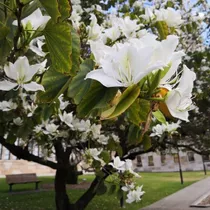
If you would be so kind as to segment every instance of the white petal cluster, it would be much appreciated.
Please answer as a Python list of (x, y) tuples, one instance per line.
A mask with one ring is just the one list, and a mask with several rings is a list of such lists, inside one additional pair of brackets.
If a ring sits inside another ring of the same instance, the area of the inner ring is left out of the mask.
[(23, 121), (20, 117), (16, 117), (18, 118), (13, 119), (14, 124), (18, 126), (21, 126), (23, 122)]
[[(129, 41), (122, 44), (118, 43), (110, 47), (106, 46), (100, 42), (95, 43), (91, 43), (91, 49), (96, 61), (99, 65), (99, 68), (90, 72), (86, 75), (86, 79), (93, 79), (99, 81), (103, 85), (107, 87), (127, 87), (137, 83), (144, 77), (150, 73), (155, 70), (161, 69), (166, 66), (171, 62), (172, 66), (170, 72), (176, 70), (178, 66), (181, 61), (181, 57), (183, 56), (183, 51), (175, 52), (176, 47), (178, 43), (178, 37), (173, 35), (167, 37), (167, 39), (161, 42), (155, 39), (158, 38), (151, 34), (147, 34), (139, 39), (129, 39)], [(167, 77), (162, 79), (166, 81), (166, 80), (171, 77), (167, 75)]]
[(124, 160), (126, 161), (121, 161), (119, 157), (120, 156), (118, 156), (114, 158), (112, 163), (110, 163), (108, 164), (112, 166), (112, 167), (120, 172), (123, 172), (128, 171), (132, 174), (137, 177), (141, 177), (136, 173), (134, 172), (132, 168), (133, 168), (132, 160), (128, 159)]
[(188, 67), (184, 65), (183, 72), (181, 78), (177, 87), (170, 91), (166, 100), (167, 101), (165, 101), (170, 113), (173, 117), (178, 118), (185, 121), (188, 121), (189, 114), (188, 111), (194, 109), (194, 107), (192, 104), (192, 96), (193, 84), (196, 78), (196, 76), (194, 72), (187, 68)]
[(94, 159), (100, 161), (102, 160), (98, 157), (101, 153), (102, 151), (102, 149), (93, 148), (93, 150), (91, 147), (89, 150), (88, 148), (85, 152), (85, 154), (90, 156)]
[(59, 126), (54, 124), (55, 123), (49, 123), (51, 124), (46, 124), (45, 126), (45, 130), (43, 130), (43, 133), (47, 135), (57, 136), (56, 135), (58, 134), (58, 130), (57, 130)]
[(18, 105), (15, 103), (11, 101), (13, 100), (8, 100), (10, 101), (4, 101), (0, 102), (0, 110), (5, 112), (8, 111), (16, 109)]
[(155, 10), (156, 20), (159, 21), (165, 21), (169, 27), (176, 27), (180, 26), (183, 22), (182, 18), (181, 17), (180, 11), (176, 10), (173, 9), (173, 8), (167, 7), (169, 8), (165, 9), (162, 8), (158, 10)]
[(129, 203), (136, 202), (140, 201), (142, 196), (142, 195), (146, 192), (142, 191), (142, 188), (143, 186), (139, 187), (138, 187), (134, 190), (129, 191), (129, 194), (128, 192), (126, 202)]
[(39, 69), (43, 68), (43, 65), (41, 64), (29, 65), (29, 63), (28, 58), (24, 56), (25, 57), (19, 57), (14, 64), (10, 62), (9, 61), (9, 65), (5, 65), (4, 68), (5, 73), (9, 79), (14, 80), (14, 82), (7, 80), (0, 81), (0, 90), (8, 91), (13, 89), (21, 87), (27, 91), (37, 91), (39, 90), (44, 91), (44, 87), (42, 85), (38, 84), (35, 82), (30, 82), (32, 78), (39, 70)]
[(174, 122), (170, 123), (166, 122), (166, 124), (158, 124), (155, 126), (153, 126), (151, 135), (150, 135), (151, 137), (156, 136), (161, 137), (163, 133), (167, 132), (171, 134), (173, 134), (180, 126), (181, 121), (177, 121), (176, 123), (172, 123)]
[[(38, 30), (43, 30), (45, 27), (47, 23), (50, 19), (50, 16), (43, 16), (41, 10), (39, 8), (36, 10), (31, 14), (27, 17), (21, 20), (21, 22), (24, 28), (27, 24), (31, 24), (32, 29), (35, 30), (40, 29)], [(15, 25), (17, 25), (17, 21), (16, 20), (12, 23)]]
[(44, 44), (44, 40), (45, 40), (44, 36), (40, 36), (42, 37), (38, 37), (34, 39), (30, 42), (29, 47), (33, 52), (42, 57), (45, 57), (46, 53), (44, 51), (43, 53), (42, 47)]

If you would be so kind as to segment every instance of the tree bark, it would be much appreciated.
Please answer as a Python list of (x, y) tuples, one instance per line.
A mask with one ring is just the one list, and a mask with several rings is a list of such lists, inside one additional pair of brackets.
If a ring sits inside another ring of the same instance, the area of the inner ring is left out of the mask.
[(55, 179), (54, 185), (55, 187), (55, 194), (56, 210), (70, 210), (70, 204), (68, 196), (66, 190), (66, 182), (68, 174), (68, 170), (64, 168), (60, 168), (62, 169), (57, 169)]
[(75, 165), (73, 166), (69, 166), (67, 178), (66, 183), (69, 184), (78, 184), (78, 177), (79, 173), (77, 169), (77, 166)]

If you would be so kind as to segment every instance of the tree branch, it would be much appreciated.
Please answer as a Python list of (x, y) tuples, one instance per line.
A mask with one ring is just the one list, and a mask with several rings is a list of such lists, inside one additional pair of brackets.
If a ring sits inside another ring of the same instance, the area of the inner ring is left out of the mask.
[(18, 158), (21, 159), (27, 160), (28, 161), (32, 161), (42, 165), (47, 166), (53, 169), (57, 169), (58, 166), (57, 163), (53, 162), (54, 161), (45, 160), (45, 159), (38, 156), (32, 155), (34, 154), (29, 153), (29, 151), (22, 148), (22, 147), (11, 144), (5, 141), (6, 140), (2, 137), (0, 137), (0, 143), (6, 148), (14, 155)]
[(166, 141), (164, 142), (175, 147), (180, 147), (188, 149), (200, 155), (209, 155), (210, 153), (210, 151), (200, 151), (194, 148), (190, 145), (181, 144), (177, 144), (169, 141)]

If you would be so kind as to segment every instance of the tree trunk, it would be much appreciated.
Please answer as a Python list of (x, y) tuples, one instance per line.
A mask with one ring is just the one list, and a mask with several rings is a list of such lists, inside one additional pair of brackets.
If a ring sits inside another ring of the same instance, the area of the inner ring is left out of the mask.
[(68, 170), (64, 168), (60, 168), (62, 169), (57, 169), (55, 179), (54, 186), (55, 184), (55, 194), (56, 210), (70, 210), (70, 205), (68, 196), (66, 190), (66, 183), (68, 172)]
[(77, 170), (77, 166), (76, 165), (74, 166), (70, 166), (68, 170), (68, 173), (66, 183), (69, 184), (78, 184), (78, 176), (79, 174)]

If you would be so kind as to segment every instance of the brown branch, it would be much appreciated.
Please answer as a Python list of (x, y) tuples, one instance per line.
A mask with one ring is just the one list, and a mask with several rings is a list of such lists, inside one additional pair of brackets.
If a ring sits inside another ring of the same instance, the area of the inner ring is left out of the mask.
[(19, 1), (21, 0), (16, 0), (17, 8), (15, 12), (15, 13), (17, 20), (17, 30), (16, 34), (13, 39), (14, 46), (7, 60), (13, 62), (15, 61), (15, 56), (16, 52), (20, 51), (20, 48), (18, 48), (18, 42), (21, 36), (23, 28), (22, 27), (21, 20), (22, 10), (24, 5)]
[(57, 163), (53, 162), (54, 161), (45, 160), (45, 159), (38, 156), (32, 155), (34, 154), (29, 153), (29, 151), (19, 146), (6, 142), (4, 138), (2, 137), (0, 137), (0, 144), (1, 144), (6, 148), (14, 155), (18, 158), (21, 159), (27, 160), (28, 161), (32, 161), (42, 165), (47, 166), (53, 169), (57, 169), (58, 166)]
[(193, 147), (195, 145), (189, 145), (181, 144), (177, 144), (169, 141), (165, 141), (165, 143), (166, 143), (173, 146), (177, 148), (177, 147), (181, 148), (185, 148), (194, 152), (200, 155), (209, 155), (210, 153), (210, 151), (200, 151), (196, 149)]

